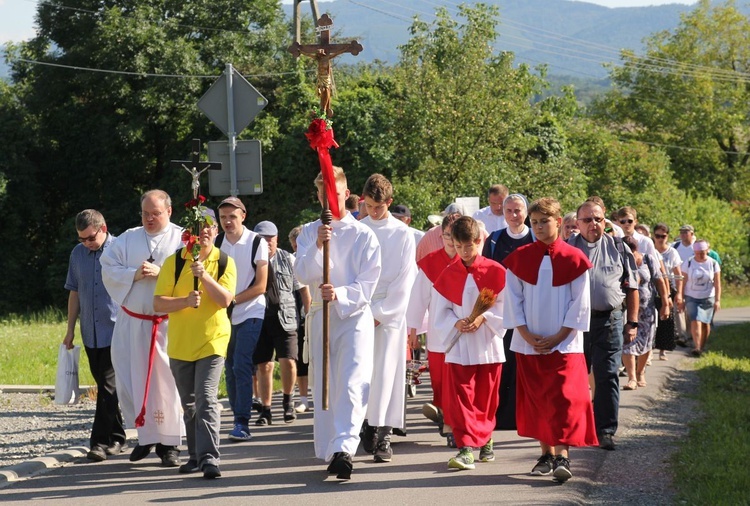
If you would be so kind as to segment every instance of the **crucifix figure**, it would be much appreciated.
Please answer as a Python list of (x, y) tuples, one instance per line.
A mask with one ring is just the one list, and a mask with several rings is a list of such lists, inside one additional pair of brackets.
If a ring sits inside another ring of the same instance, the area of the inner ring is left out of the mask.
[(317, 60), (317, 93), (320, 98), (321, 111), (325, 113), (327, 117), (332, 117), (333, 113), (330, 104), (334, 88), (331, 60), (337, 56), (346, 53), (357, 55), (364, 49), (356, 40), (343, 44), (330, 44), (330, 31), (333, 25), (332, 21), (328, 14), (324, 14), (316, 21), (316, 30), (319, 34), (319, 44), (302, 44), (295, 42), (287, 49), (295, 58), (304, 55)]
[(207, 170), (221, 170), (221, 162), (200, 162), (200, 152), (201, 144), (200, 139), (193, 139), (192, 146), (191, 161), (170, 161), (170, 168), (182, 168), (188, 172), (192, 178), (191, 187), (193, 194), (193, 199), (197, 198), (199, 194), (200, 184), (199, 178), (201, 174)]

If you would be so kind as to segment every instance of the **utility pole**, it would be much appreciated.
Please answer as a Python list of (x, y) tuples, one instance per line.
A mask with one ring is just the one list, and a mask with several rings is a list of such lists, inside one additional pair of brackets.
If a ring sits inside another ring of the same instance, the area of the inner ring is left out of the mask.
[[(294, 3), (293, 17), (294, 27), (295, 32), (294, 35), (294, 41), (300, 44), (301, 40), (301, 9), (300, 5), (304, 0), (295, 0)], [(317, 0), (309, 0), (311, 7), (313, 19), (317, 21), (320, 17), (317, 3)]]

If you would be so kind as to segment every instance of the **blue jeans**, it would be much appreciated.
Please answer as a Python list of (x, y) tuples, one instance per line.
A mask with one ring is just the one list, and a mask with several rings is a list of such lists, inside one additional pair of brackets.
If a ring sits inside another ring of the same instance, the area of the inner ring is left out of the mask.
[(623, 346), (623, 323), (621, 310), (613, 310), (609, 317), (592, 315), (590, 323), (590, 331), (584, 334), (584, 351), (589, 371), (593, 372), (595, 383), (595, 393), (593, 405), (597, 434), (615, 434), (618, 427), (619, 395), (619, 383), (618, 370), (620, 366)]
[(251, 416), (253, 393), (253, 375), (255, 371), (253, 356), (260, 334), (263, 318), (250, 318), (232, 327), (227, 353), (225, 372), (226, 385), (229, 402), (234, 414), (234, 423), (248, 424)]

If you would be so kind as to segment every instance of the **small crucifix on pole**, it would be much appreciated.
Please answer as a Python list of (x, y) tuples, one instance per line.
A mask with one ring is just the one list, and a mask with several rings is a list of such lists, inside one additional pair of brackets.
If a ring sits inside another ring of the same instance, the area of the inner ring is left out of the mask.
[(320, 110), (329, 117), (334, 116), (330, 104), (332, 95), (335, 89), (331, 64), (331, 60), (337, 56), (346, 53), (357, 55), (364, 49), (356, 40), (343, 44), (336, 44), (330, 43), (330, 31), (333, 25), (332, 21), (328, 14), (324, 14), (316, 21), (316, 30), (319, 34), (319, 44), (302, 44), (295, 42), (287, 49), (295, 58), (304, 55), (317, 61), (317, 93), (320, 98)]
[(192, 146), (191, 161), (170, 161), (170, 168), (182, 168), (188, 172), (192, 178), (191, 187), (193, 194), (195, 200), (199, 195), (200, 183), (199, 178), (201, 174), (207, 170), (221, 170), (221, 162), (200, 162), (200, 156), (201, 144), (200, 139), (193, 139)]

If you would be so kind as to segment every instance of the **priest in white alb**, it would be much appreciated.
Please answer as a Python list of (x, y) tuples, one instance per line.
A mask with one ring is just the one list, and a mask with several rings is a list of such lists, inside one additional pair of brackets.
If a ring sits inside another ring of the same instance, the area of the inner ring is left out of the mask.
[[(126, 425), (138, 428), (138, 444), (131, 453), (130, 460), (134, 462), (145, 458), (154, 447), (164, 466), (174, 467), (179, 465), (178, 448), (185, 433), (178, 394), (167, 356), (167, 316), (155, 314), (153, 308), (154, 291), (160, 268), (164, 261), (181, 246), (182, 228), (170, 222), (172, 210), (170, 196), (162, 190), (150, 190), (141, 197), (142, 220), (143, 226), (130, 229), (119, 236), (101, 257), (103, 282), (110, 296), (121, 306), (114, 329), (111, 351), (120, 403)], [(151, 357), (151, 339), (155, 339)]]

